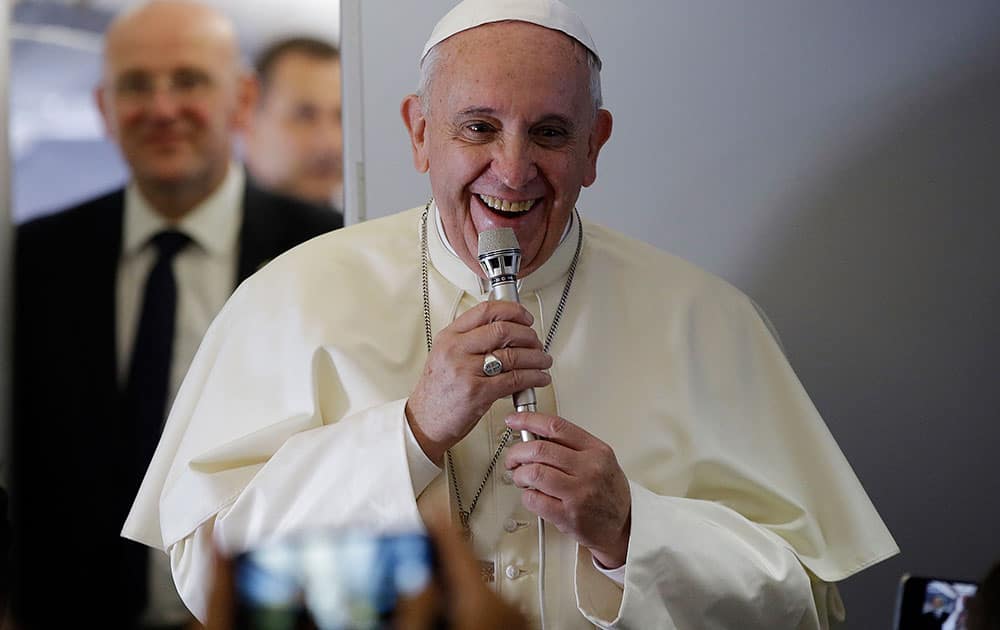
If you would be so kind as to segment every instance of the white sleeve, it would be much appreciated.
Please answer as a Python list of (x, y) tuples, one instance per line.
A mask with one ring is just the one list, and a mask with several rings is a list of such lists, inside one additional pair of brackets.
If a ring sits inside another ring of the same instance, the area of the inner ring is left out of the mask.
[(597, 559), (592, 557), (592, 563), (597, 570), (620, 586), (624, 586), (625, 579), (626, 565), (624, 564), (619, 567), (611, 569), (601, 566)]
[(409, 424), (404, 418), (407, 459), (414, 496), (419, 497), (424, 490), (437, 475), (441, 473), (442, 469), (433, 463), (419, 445)]
[(828, 614), (840, 618), (843, 612), (834, 586), (811, 578), (787, 542), (732, 510), (713, 502), (657, 495), (632, 482), (632, 523), (623, 589), (609, 580), (588, 561), (577, 561), (576, 588), (580, 611), (594, 624), (603, 628), (782, 628), (809, 630), (829, 628)]
[(408, 427), (403, 409), (405, 401), (394, 401), (345, 418), (336, 423), (300, 432), (290, 437), (258, 469), (231, 503), (210, 515), (201, 525), (169, 547), (176, 585), (186, 604), (201, 621), (205, 620), (212, 577), (213, 546), (228, 554), (255, 547), (303, 528), (346, 527), (373, 527), (384, 531), (424, 529), (416, 505), (416, 494), (432, 480), (438, 469), (430, 461), (420, 461), (421, 449), (412, 454)]

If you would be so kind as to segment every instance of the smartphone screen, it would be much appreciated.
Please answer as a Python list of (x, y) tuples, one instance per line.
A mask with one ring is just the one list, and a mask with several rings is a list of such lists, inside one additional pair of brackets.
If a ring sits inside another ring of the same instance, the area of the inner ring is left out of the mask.
[(895, 630), (966, 630), (967, 603), (976, 592), (977, 584), (971, 581), (942, 578), (904, 575), (900, 583), (895, 614)]
[(433, 579), (433, 549), (428, 537), (421, 533), (378, 535), (363, 531), (314, 531), (238, 555), (235, 566), (235, 585), (237, 604), (236, 624), (238, 628), (268, 630), (315, 628), (322, 630), (340, 630), (393, 628), (393, 613), (402, 597), (415, 597), (430, 587)]

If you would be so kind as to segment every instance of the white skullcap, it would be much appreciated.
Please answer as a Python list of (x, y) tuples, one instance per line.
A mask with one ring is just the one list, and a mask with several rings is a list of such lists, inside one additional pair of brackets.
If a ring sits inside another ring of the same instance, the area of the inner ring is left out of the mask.
[(595, 55), (599, 69), (601, 65), (600, 56), (589, 32), (577, 14), (559, 0), (464, 0), (447, 13), (436, 25), (421, 54), (421, 61), (434, 46), (457, 33), (489, 23), (508, 20), (526, 22), (562, 32), (579, 42)]

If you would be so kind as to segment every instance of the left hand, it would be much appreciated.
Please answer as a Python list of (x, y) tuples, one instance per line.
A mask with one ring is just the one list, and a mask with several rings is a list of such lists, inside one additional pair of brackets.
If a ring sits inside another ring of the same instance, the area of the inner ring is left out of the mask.
[(523, 489), (522, 502), (526, 509), (541, 517), (591, 551), (595, 559), (606, 568), (616, 568), (625, 564), (630, 532), (631, 502), (629, 483), (610, 446), (569, 421), (557, 416), (529, 412), (510, 415), (506, 420), (512, 431), (528, 430), (541, 439), (512, 445), (506, 450), (505, 467), (512, 471), (514, 484)]

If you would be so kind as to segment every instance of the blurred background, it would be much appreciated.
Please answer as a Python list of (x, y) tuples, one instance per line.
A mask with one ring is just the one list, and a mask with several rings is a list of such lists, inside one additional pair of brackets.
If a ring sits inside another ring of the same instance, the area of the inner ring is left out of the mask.
[[(94, 101), (93, 90), (99, 78), (102, 34), (110, 19), (121, 9), (136, 3), (131, 0), (12, 0), (10, 27), (9, 133), (12, 164), (12, 213), (16, 223), (50, 212), (115, 187), (126, 179), (126, 169), (114, 144), (107, 140)], [(238, 0), (207, 0), (205, 4), (219, 7), (235, 20), (247, 62), (261, 46), (284, 34), (309, 34), (338, 43), (340, 32), (340, 9), (338, 0), (302, 0), (250, 2)]]

